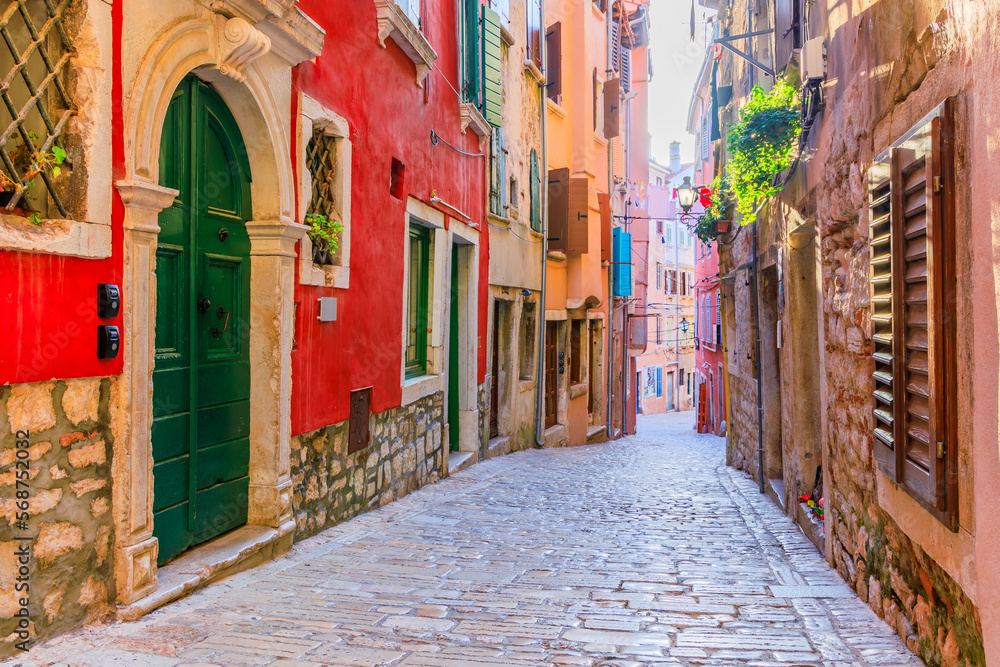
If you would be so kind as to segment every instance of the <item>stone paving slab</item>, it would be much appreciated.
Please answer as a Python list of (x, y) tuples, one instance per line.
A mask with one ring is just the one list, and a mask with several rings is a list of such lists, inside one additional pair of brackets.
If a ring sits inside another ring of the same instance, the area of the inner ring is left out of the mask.
[(692, 413), (641, 417), (640, 434), (614, 443), (518, 453), (485, 462), (303, 542), (282, 558), (218, 582), (134, 622), (91, 626), (50, 641), (4, 665), (58, 665), (206, 667), (236, 665), (291, 667), (338, 665), (445, 667), (575, 665), (594, 667), (658, 665), (722, 665), (860, 667), (921, 665), (889, 628), (858, 600), (792, 523), (744, 475), (723, 466), (723, 440), (692, 432)]

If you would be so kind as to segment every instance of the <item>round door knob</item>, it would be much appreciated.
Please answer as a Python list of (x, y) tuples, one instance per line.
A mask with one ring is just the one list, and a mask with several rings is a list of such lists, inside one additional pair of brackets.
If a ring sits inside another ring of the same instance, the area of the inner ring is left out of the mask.
[(204, 299), (199, 299), (197, 303), (198, 310), (203, 312), (207, 312), (211, 306), (211, 301), (206, 298)]

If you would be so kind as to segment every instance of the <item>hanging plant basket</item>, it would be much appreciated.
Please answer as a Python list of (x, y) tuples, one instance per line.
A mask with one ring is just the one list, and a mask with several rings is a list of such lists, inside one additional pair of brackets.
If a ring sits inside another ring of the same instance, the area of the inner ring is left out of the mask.
[(716, 232), (719, 234), (725, 234), (729, 232), (731, 227), (732, 220), (727, 219), (725, 220), (720, 220), (716, 222)]

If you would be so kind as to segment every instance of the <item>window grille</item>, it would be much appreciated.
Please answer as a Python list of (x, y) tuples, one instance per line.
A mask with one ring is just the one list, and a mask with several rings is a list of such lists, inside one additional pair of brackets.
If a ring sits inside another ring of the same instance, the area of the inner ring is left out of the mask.
[[(307, 165), (311, 176), (312, 192), (307, 214), (320, 214), (331, 220), (339, 217), (335, 208), (332, 188), (334, 183), (337, 145), (337, 138), (325, 132), (321, 127), (314, 131), (307, 148)], [(313, 242), (313, 261), (318, 264), (334, 264), (337, 251), (330, 252), (325, 241)]]
[[(6, 54), (0, 48), (0, 66), (6, 65), (7, 72), (0, 86), (0, 98), (7, 113), (7, 124), (0, 138), (0, 157), (6, 177), (16, 184), (5, 208), (10, 212), (27, 193), (27, 199), (44, 198), (39, 195), (31, 196), (28, 189), (36, 177), (40, 176), (53, 203), (63, 217), (69, 216), (53, 182), (52, 165), (39, 161), (38, 156), (50, 153), (59, 145), (60, 134), (75, 108), (64, 84), (64, 72), (75, 50), (63, 24), (63, 17), (75, 0), (12, 0), (0, 16), (0, 34), (7, 49)], [(28, 204), (36, 209), (39, 205), (32, 201)]]

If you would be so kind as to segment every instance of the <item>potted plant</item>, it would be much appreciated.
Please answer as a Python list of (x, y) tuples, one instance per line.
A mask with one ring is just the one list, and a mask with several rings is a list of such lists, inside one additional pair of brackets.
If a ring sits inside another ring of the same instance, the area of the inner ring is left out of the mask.
[(713, 183), (709, 197), (709, 204), (697, 218), (692, 231), (702, 242), (709, 243), (719, 235), (728, 232), (732, 221), (729, 210), (732, 203), (729, 182), (725, 177), (717, 177)]
[(336, 251), (339, 246), (339, 234), (344, 230), (341, 222), (320, 213), (308, 213), (305, 217), (305, 224), (309, 226), (308, 234), (313, 244), (313, 262), (321, 265), (330, 264), (332, 253)]

